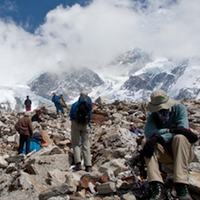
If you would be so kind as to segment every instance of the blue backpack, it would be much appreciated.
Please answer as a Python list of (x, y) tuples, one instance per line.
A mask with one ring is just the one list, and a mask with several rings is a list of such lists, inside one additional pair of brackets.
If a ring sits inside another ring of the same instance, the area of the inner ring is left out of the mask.
[(91, 99), (87, 96), (83, 96), (79, 98), (77, 106), (75, 110), (75, 120), (76, 122), (81, 124), (85, 124), (89, 123), (91, 115), (92, 108), (92, 104)]

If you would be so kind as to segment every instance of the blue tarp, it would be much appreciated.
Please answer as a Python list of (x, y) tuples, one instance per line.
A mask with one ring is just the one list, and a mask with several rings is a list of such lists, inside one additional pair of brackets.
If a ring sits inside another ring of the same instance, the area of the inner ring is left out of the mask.
[[(41, 141), (38, 140), (34, 138), (31, 138), (30, 143), (30, 152), (34, 150), (39, 151), (41, 146)], [(24, 143), (23, 152), (21, 153), (26, 154), (26, 142)]]

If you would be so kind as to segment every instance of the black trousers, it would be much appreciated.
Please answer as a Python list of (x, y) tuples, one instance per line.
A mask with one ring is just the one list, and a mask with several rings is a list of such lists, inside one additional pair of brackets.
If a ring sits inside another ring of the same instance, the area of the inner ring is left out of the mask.
[(19, 148), (18, 153), (19, 154), (21, 154), (23, 152), (23, 148), (25, 141), (26, 143), (26, 153), (27, 155), (30, 151), (30, 136), (28, 135), (20, 134)]

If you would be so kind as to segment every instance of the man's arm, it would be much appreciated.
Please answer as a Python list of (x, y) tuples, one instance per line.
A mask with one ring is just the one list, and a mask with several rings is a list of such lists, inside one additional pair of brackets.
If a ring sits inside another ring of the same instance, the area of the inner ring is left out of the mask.
[(159, 123), (157, 118), (156, 120), (156, 113), (151, 113), (149, 114), (148, 114), (146, 123), (144, 128), (145, 136), (148, 138), (152, 137), (155, 134), (162, 135), (166, 133), (167, 133), (167, 128), (158, 128), (157, 123)]
[(19, 124), (19, 120), (15, 125), (15, 129), (19, 132), (20, 132)]
[(79, 102), (74, 102), (76, 103), (72, 104), (69, 115), (70, 116), (70, 120), (74, 120), (74, 116), (76, 107), (78, 103)]
[(187, 111), (185, 106), (181, 104), (177, 104), (176, 106), (172, 107), (172, 114), (174, 115), (173, 118), (174, 118), (171, 125), (176, 125), (174, 126), (180, 127), (189, 128), (188, 115)]
[(28, 127), (29, 133), (32, 138), (33, 135), (33, 128), (32, 123), (30, 118), (28, 122)]

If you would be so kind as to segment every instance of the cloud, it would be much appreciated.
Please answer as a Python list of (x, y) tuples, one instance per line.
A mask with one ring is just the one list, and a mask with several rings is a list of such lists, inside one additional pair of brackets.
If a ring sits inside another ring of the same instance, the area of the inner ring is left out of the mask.
[(82, 7), (77, 4), (71, 7), (64, 7), (60, 5), (46, 15), (45, 23), (39, 27), (34, 34), (25, 31), (22, 27), (18, 26), (13, 22), (0, 21), (0, 45), (1, 84), (13, 84), (29, 80), (42, 71), (51, 70), (59, 71), (70, 67), (87, 66), (85, 67), (101, 66), (111, 61), (117, 55), (135, 47), (139, 47), (151, 53), (157, 57), (167, 57), (182, 58), (198, 55), (200, 44), (199, 34), (200, 28), (198, 21), (200, 10), (200, 0), (195, 0), (191, 1), (185, 0), (181, 0), (174, 3), (170, 0), (165, 2), (165, 4), (155, 0), (143, 1), (147, 4), (137, 4), (137, 10), (135, 1), (127, 0), (94, 0), (89, 5)]
[(155, 55), (160, 55), (174, 57), (187, 57), (198, 56), (197, 52), (199, 51), (199, 44), (200, 40), (198, 36), (200, 29), (200, 25), (196, 19), (199, 18), (200, 12), (200, 3), (198, 0), (194, 0), (191, 4), (186, 0), (180, 0), (177, 4), (173, 4), (170, 8), (164, 8), (154, 12), (148, 13), (147, 17), (143, 20), (145, 23), (144, 28), (142, 34), (146, 39), (144, 43), (144, 48), (154, 51)]

